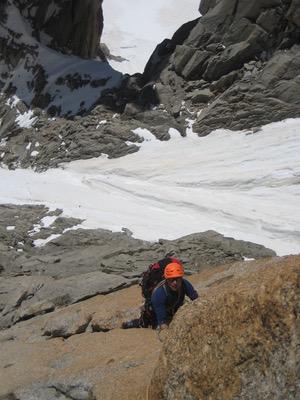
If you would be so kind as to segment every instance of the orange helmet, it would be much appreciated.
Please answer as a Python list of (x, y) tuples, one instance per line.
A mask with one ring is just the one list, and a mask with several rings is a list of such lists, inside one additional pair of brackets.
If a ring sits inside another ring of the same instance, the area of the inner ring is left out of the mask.
[(167, 279), (183, 277), (184, 273), (184, 270), (182, 265), (177, 263), (172, 262), (165, 267), (164, 274), (164, 278)]

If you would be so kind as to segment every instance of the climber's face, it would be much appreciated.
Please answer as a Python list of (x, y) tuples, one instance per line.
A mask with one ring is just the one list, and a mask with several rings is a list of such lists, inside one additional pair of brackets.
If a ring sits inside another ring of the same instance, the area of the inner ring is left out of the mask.
[(171, 290), (176, 291), (177, 291), (181, 288), (182, 284), (182, 278), (169, 278), (171, 279), (167, 279), (166, 281)]

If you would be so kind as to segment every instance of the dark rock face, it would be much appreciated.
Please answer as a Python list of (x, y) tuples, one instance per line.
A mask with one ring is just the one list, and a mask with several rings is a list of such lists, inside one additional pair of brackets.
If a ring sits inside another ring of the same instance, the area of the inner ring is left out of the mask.
[[(82, 1), (74, 0), (65, 0), (61, 1), (55, 0), (45, 2), (41, 2), (37, 0), (14, 0), (13, 2), (26, 22), (32, 27), (32, 36), (42, 43), (68, 54), (70, 53), (85, 58), (92, 58), (96, 56), (98, 51), (100, 39), (103, 27), (102, 0), (86, 0)], [(9, 17), (10, 9), (6, 9), (7, 17)]]
[[(157, 90), (160, 101), (172, 110), (174, 98), (187, 101), (190, 109), (196, 111), (196, 107), (205, 108), (194, 125), (194, 130), (202, 136), (217, 128), (243, 129), (287, 118), (300, 116), (299, 92), (300, 52), (299, 1), (289, 1), (273, 0), (257, 1), (231, 0), (209, 1), (203, 0), (199, 6), (203, 17), (184, 27), (191, 30), (185, 33), (183, 40), (178, 41), (175, 34), (171, 40), (162, 42), (154, 52), (145, 69), (144, 76), (146, 81), (157, 80)], [(196, 89), (205, 92), (210, 91), (214, 95), (204, 96), (192, 92)]]
[(15, 109), (18, 100), (23, 102), (27, 107), (44, 109), (52, 117), (56, 115), (62, 115), (67, 116), (85, 113), (99, 98), (102, 91), (119, 85), (122, 74), (115, 71), (109, 66), (104, 57), (96, 59), (97, 55), (101, 56), (100, 41), (103, 26), (102, 5), (102, 0), (87, 0), (83, 1), (71, 0), (40, 2), (36, 0), (16, 0), (11, 2), (5, 1), (1, 3), (1, 12), (2, 21), (0, 29), (0, 89), (11, 101), (4, 100), (3, 108), (9, 103), (10, 108)]

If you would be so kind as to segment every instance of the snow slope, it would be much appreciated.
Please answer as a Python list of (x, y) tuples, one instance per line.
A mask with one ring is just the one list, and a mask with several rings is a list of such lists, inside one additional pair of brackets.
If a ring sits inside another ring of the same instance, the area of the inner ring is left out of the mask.
[(199, 5), (199, 0), (182, 0), (179, 2), (175, 0), (128, 0), (124, 3), (117, 0), (103, 1), (104, 25), (104, 29), (101, 41), (107, 44), (112, 54), (121, 56), (129, 61), (121, 62), (110, 61), (110, 63), (115, 69), (125, 73), (130, 73), (143, 72), (145, 65), (156, 46), (165, 38), (171, 38), (177, 29), (183, 24), (200, 16), (198, 9)]
[(299, 156), (300, 142), (300, 119), (292, 119), (265, 126), (262, 131), (255, 133), (248, 131), (235, 132), (219, 130), (201, 139), (190, 131), (184, 139), (176, 131), (172, 131), (172, 139), (167, 142), (159, 142), (148, 132), (140, 131), (147, 139), (143, 143), (139, 152), (117, 159), (110, 160), (103, 156), (97, 159), (78, 161), (66, 165), (61, 169), (55, 169), (39, 174), (29, 170), (10, 171), (0, 168), (0, 179), (1, 183), (0, 202), (20, 204), (30, 203), (62, 208), (65, 215), (84, 219), (83, 228), (105, 228), (117, 231), (124, 227), (130, 229), (136, 237), (148, 240), (155, 240), (159, 238), (173, 239), (183, 235), (212, 229), (235, 238), (253, 241), (274, 249), (280, 255), (300, 252), (300, 160)]

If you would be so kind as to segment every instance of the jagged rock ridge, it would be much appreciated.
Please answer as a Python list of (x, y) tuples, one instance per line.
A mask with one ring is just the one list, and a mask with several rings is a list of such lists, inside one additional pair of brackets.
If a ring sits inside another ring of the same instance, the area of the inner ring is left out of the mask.
[(161, 43), (154, 52), (145, 69), (144, 77), (147, 82), (155, 81), (159, 100), (167, 106), (171, 112), (177, 112), (178, 100), (186, 100), (190, 110), (203, 109), (194, 126), (194, 130), (202, 136), (217, 128), (244, 129), (300, 115), (300, 104), (299, 100), (300, 84), (299, 78), (300, 66), (300, 25), (298, 0), (275, 0), (259, 1), (229, 0), (211, 1), (201, 0), (200, 11), (203, 16), (189, 25), (183, 26), (172, 38)]

